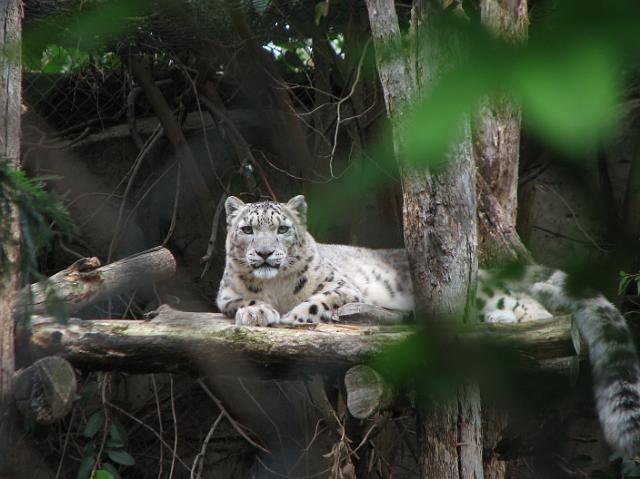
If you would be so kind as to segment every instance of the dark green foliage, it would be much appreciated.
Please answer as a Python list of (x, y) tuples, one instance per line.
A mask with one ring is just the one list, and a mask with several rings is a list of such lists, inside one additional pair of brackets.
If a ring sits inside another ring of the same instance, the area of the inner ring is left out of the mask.
[(4, 274), (6, 268), (17, 267), (23, 278), (23, 282), (27, 282), (31, 276), (37, 276), (37, 255), (59, 235), (68, 236), (74, 232), (75, 228), (61, 198), (44, 190), (44, 178), (31, 179), (26, 177), (24, 173), (11, 167), (8, 161), (0, 158), (0, 217), (6, 218), (12, 214), (12, 208), (17, 206), (19, 217), (21, 251), (19, 263), (15, 265), (11, 264), (7, 255), (7, 249), (15, 240), (6, 222), (0, 223), (0, 273)]
[(105, 418), (104, 411), (100, 410), (91, 415), (87, 423), (83, 432), (83, 435), (88, 438), (93, 438), (99, 430), (103, 428)]
[[(108, 409), (102, 403), (96, 407), (95, 401), (100, 399), (100, 389), (105, 386), (100, 381), (108, 381), (109, 376), (105, 376), (97, 381), (92, 378), (83, 386), (78, 404), (79, 409), (87, 411), (87, 420), (78, 426), (78, 430), (86, 440), (82, 447), (82, 459), (78, 470), (77, 479), (121, 479), (119, 468), (136, 465), (135, 459), (127, 450), (129, 444), (127, 431), (111, 412), (107, 413)], [(91, 475), (94, 468), (95, 472)]]

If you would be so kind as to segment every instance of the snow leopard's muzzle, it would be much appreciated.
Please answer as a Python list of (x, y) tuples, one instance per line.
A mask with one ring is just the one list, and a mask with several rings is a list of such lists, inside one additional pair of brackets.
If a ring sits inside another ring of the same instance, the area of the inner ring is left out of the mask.
[(253, 247), (248, 249), (246, 255), (247, 262), (251, 266), (253, 275), (261, 279), (268, 279), (276, 277), (286, 257), (286, 252), (280, 248), (274, 248), (267, 245), (259, 245), (261, 246)]

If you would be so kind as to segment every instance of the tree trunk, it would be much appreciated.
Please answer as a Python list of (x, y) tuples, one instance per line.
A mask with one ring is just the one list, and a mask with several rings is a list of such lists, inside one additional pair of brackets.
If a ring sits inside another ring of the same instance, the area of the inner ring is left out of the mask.
[[(12, 312), (19, 284), (18, 264), (19, 252), (19, 230), (18, 213), (14, 205), (2, 203), (0, 207), (0, 398), (0, 478), (14, 474), (13, 441), (15, 437), (14, 408), (12, 398), (12, 381), (15, 370), (15, 330)], [(7, 0), (0, 8), (2, 35), (2, 53), (0, 57), (0, 103), (2, 107), (0, 118), (0, 161), (7, 161), (10, 168), (19, 168), (21, 75), (20, 52), (21, 26), (21, 2), (17, 0)]]
[[(0, 203), (0, 404), (0, 479), (29, 477), (33, 479), (53, 476), (43, 465), (39, 457), (27, 444), (20, 430), (12, 395), (13, 387), (12, 383), (15, 370), (15, 325), (13, 315), (13, 310), (19, 285), (19, 248), (20, 238), (18, 212), (13, 204)], [(0, 103), (2, 114), (0, 114), (0, 161), (7, 161), (10, 168), (18, 169), (20, 161), (21, 56), (21, 43), (22, 2), (18, 0), (6, 0), (0, 4), (1, 51), (0, 56)]]
[[(520, 105), (516, 100), (505, 94), (497, 94), (492, 97), (483, 99), (477, 112), (474, 133), (474, 145), (478, 175), (482, 177), (484, 187), (478, 188), (479, 208), (479, 254), (481, 264), (493, 264), (497, 261), (530, 261), (531, 259), (521, 242), (516, 231), (518, 173), (521, 117)], [(511, 42), (524, 42), (527, 36), (528, 13), (526, 0), (505, 3), (497, 0), (481, 0), (480, 5), (482, 23), (497, 36)]]
[[(0, 10), (2, 30), (2, 55), (0, 59), (0, 103), (2, 107), (0, 118), (0, 153), (1, 161), (7, 161), (11, 168), (19, 169), (20, 129), (21, 68), (20, 60), (21, 6), (19, 1), (6, 1)], [(11, 391), (11, 383), (14, 371), (14, 325), (12, 311), (19, 283), (17, 263), (19, 256), (19, 230), (18, 213), (12, 204), (2, 204), (0, 215), (1, 248), (3, 253), (0, 257), (0, 316), (0, 387), (0, 400), (7, 398)]]
[[(437, 172), (416, 168), (403, 162), (403, 139), (400, 125), (403, 107), (415, 96), (416, 86), (421, 94), (451, 66), (451, 60), (460, 57), (459, 41), (453, 35), (438, 29), (434, 23), (442, 12), (441, 6), (418, 2), (414, 6), (416, 13), (415, 37), (414, 49), (409, 55), (415, 56), (418, 74), (414, 73), (401, 54), (399, 29), (394, 3), (388, 0), (367, 0), (367, 4), (381, 82), (389, 115), (393, 126), (394, 149), (401, 166), (403, 187), (405, 244), (410, 258), (418, 313), (431, 320), (453, 319), (466, 321), (471, 315), (476, 285), (476, 215), (475, 174), (469, 120), (464, 122), (461, 140), (451, 146), (445, 167)], [(467, 384), (458, 391), (457, 397), (431, 407), (429, 413), (421, 412), (418, 428), (421, 439), (421, 473), (422, 477), (482, 478), (480, 418), (480, 402), (477, 385)]]
[[(413, 176), (410, 190), (405, 185), (405, 240), (409, 254), (413, 259), (415, 288), (419, 291), (417, 304), (430, 316), (437, 319), (449, 319), (467, 322), (476, 317), (473, 310), (476, 291), (477, 253), (477, 217), (475, 173), (470, 124), (468, 117), (463, 123), (461, 139), (450, 147), (446, 165), (440, 172), (428, 174), (425, 170)], [(478, 384), (468, 382), (459, 388), (457, 396), (435, 407), (421, 417), (418, 427), (423, 439), (421, 447), (421, 474), (425, 477), (482, 478), (481, 404)], [(444, 7), (438, 2), (417, 2), (413, 6), (418, 11), (416, 29), (420, 42), (415, 45), (423, 50), (416, 52), (418, 76), (421, 91), (427, 90), (461, 58), (463, 52), (456, 34), (441, 28), (438, 23)]]
[[(500, 94), (482, 100), (475, 119), (474, 143), (478, 180), (479, 262), (488, 265), (503, 261), (532, 262), (531, 256), (521, 241), (516, 230), (518, 174), (521, 119), (520, 104), (513, 98)], [(497, 36), (508, 41), (523, 42), (527, 38), (528, 17), (527, 0), (506, 3), (495, 0), (480, 0), (481, 23)], [(483, 404), (483, 462), (485, 479), (500, 479), (505, 477), (506, 463), (497, 459), (494, 449), (502, 437), (502, 432), (508, 422), (505, 413), (493, 404)]]

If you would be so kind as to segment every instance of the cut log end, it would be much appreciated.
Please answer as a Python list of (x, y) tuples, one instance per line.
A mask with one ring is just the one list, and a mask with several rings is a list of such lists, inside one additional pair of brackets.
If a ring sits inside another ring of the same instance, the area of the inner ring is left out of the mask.
[(14, 377), (14, 396), (17, 407), (23, 416), (38, 423), (50, 424), (59, 420), (64, 417), (70, 412), (77, 393), (77, 383), (74, 370), (68, 361), (60, 357), (44, 357), (20, 372)]
[(345, 375), (345, 386), (347, 394), (347, 407), (352, 416), (359, 419), (367, 419), (376, 413), (389, 407), (392, 401), (392, 391), (379, 373), (370, 367), (365, 365), (358, 365), (349, 369)]

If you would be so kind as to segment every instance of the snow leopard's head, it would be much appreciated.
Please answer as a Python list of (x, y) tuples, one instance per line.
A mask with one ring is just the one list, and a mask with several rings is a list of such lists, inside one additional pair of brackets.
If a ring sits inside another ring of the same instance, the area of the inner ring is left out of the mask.
[(225, 203), (228, 231), (226, 241), (227, 256), (238, 270), (250, 273), (259, 279), (270, 279), (295, 269), (301, 264), (305, 246), (307, 205), (303, 196), (299, 194), (286, 203), (267, 202), (246, 203), (235, 197), (229, 197)]

